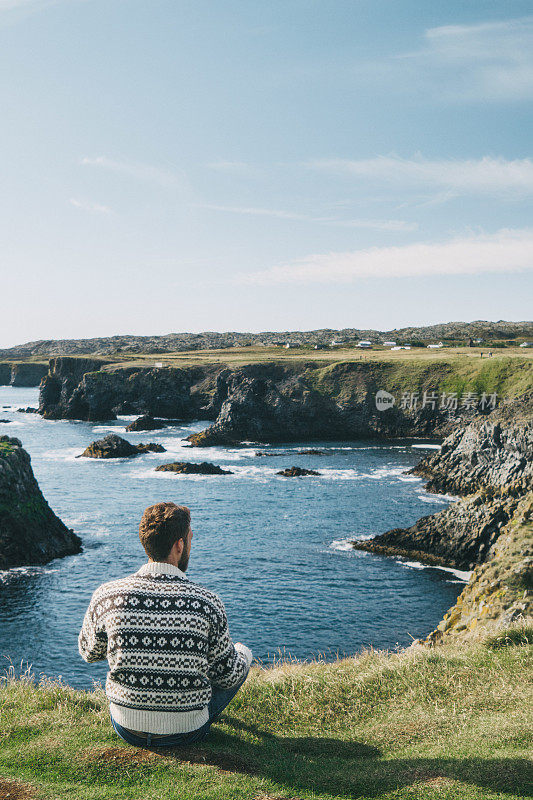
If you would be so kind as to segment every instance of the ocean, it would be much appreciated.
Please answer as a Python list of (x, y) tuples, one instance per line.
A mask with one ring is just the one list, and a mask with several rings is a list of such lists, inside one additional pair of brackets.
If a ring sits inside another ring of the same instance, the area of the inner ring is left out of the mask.
[[(106, 663), (85, 664), (77, 652), (77, 636), (92, 593), (100, 583), (135, 572), (146, 559), (138, 537), (138, 523), (145, 507), (161, 500), (190, 506), (194, 536), (188, 578), (217, 592), (225, 603), (233, 639), (250, 645), (256, 659), (265, 664), (280, 658), (331, 660), (369, 647), (397, 649), (430, 632), (455, 601), (469, 575), (351, 549), (349, 539), (373, 536), (392, 528), (409, 526), (422, 516), (444, 509), (452, 498), (426, 493), (421, 479), (404, 473), (436, 445), (404, 442), (384, 443), (361, 441), (272, 444), (250, 443), (240, 448), (191, 448), (184, 438), (210, 424), (200, 421), (142, 433), (125, 433), (125, 427), (134, 417), (122, 417), (106, 424), (71, 421), (46, 421), (36, 415), (19, 413), (16, 408), (38, 405), (38, 390), (0, 386), (0, 417), (12, 421), (0, 427), (0, 434), (18, 437), (31, 456), (33, 469), (43, 494), (57, 515), (83, 539), (83, 552), (39, 567), (22, 567), (0, 572), (0, 672), (12, 664), (18, 672), (30, 665), (35, 676), (61, 677), (75, 687), (86, 688), (105, 678)], [(168, 452), (110, 461), (76, 458), (90, 442), (113, 431), (133, 442), (159, 442)], [(158, 464), (174, 461), (210, 461), (234, 472), (230, 476), (188, 476), (154, 471)], [(275, 472), (293, 465), (320, 471), (320, 477), (283, 478)], [(324, 455), (302, 455), (296, 451), (310, 448), (322, 450)]]

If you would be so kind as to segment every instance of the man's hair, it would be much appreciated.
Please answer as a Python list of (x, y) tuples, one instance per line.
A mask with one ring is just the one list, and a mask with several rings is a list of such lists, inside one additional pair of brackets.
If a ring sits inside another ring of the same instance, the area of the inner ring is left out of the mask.
[(155, 561), (162, 561), (167, 558), (175, 542), (180, 539), (186, 539), (190, 526), (190, 509), (185, 506), (179, 506), (172, 502), (161, 502), (149, 507), (144, 511), (139, 528), (140, 540), (148, 556)]

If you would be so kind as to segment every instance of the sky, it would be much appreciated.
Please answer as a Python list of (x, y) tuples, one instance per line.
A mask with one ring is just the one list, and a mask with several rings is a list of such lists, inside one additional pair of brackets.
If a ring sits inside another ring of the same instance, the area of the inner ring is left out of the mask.
[(299, 330), (346, 327), (386, 329), (456, 320), (530, 320), (533, 296), (533, 155), (532, 151), (533, 17), (531, 2), (385, 0), (0, 0), (0, 348), (41, 339), (218, 330)]

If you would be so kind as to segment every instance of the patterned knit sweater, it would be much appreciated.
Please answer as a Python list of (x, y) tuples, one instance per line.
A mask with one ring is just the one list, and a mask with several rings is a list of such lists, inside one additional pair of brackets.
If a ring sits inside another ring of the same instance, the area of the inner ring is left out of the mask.
[(173, 565), (160, 562), (149, 562), (133, 575), (103, 584), (94, 593), (84, 619), (78, 642), (80, 654), (88, 663), (108, 658), (109, 668), (105, 686), (112, 716), (118, 724), (130, 729), (158, 734), (189, 732), (201, 727), (208, 719), (208, 704), (211, 698), (211, 687), (232, 688), (244, 678), (252, 660), (251, 650), (241, 644), (235, 647), (230, 636), (224, 604), (213, 592), (188, 580), (183, 572)]

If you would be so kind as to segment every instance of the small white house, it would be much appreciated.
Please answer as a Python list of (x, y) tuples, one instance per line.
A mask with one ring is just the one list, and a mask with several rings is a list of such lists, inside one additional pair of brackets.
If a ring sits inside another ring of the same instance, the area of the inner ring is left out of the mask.
[(441, 342), (437, 343), (439, 344), (431, 344), (427, 346), (427, 349), (439, 349), (443, 347), (443, 343)]
[(396, 346), (396, 342), (394, 341), (384, 341), (383, 344), (383, 346), (388, 347), (394, 347)]
[(533, 347), (533, 342), (524, 342), (520, 344), (520, 347), (523, 348), (529, 347)]
[(300, 347), (300, 344), (297, 342), (286, 342), (284, 346), (286, 350), (287, 349), (294, 349)]
[(372, 347), (372, 343), (369, 341), (361, 341), (357, 343), (357, 347), (361, 348), (365, 348), (367, 349)]

